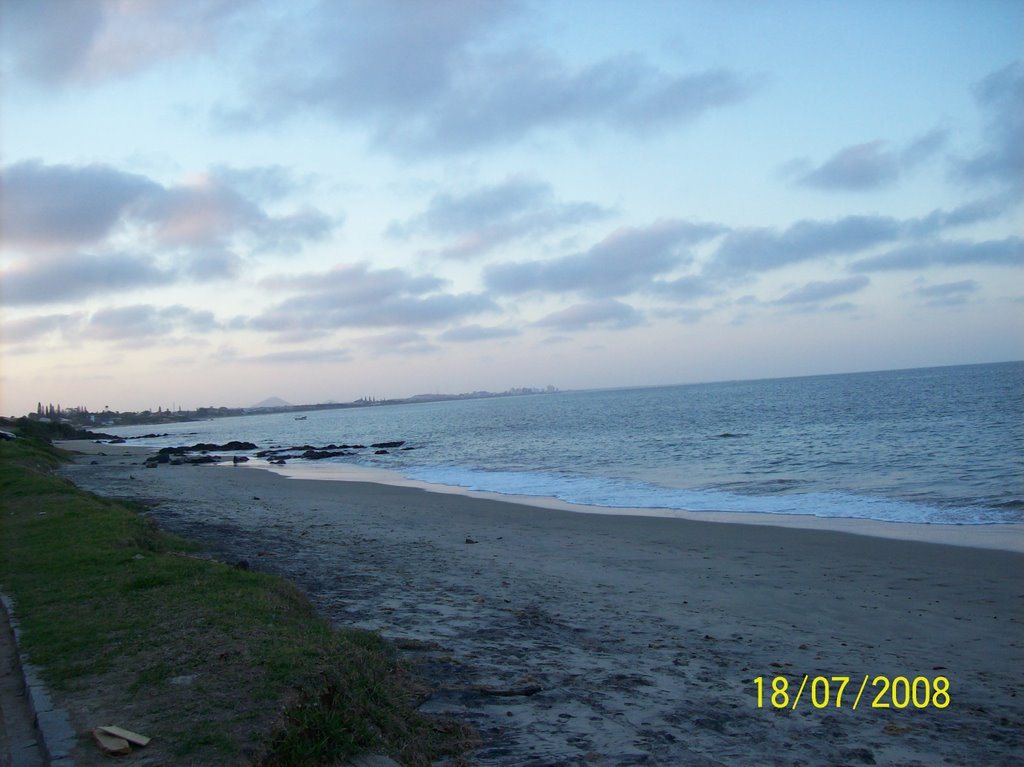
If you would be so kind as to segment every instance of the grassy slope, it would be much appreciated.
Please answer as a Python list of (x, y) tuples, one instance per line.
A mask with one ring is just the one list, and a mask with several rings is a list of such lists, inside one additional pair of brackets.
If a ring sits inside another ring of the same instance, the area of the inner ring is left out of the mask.
[[(164, 533), (129, 507), (78, 490), (71, 483), (46, 473), (64, 457), (45, 443), (22, 440), (0, 443), (0, 587), (15, 599), (29, 654), (52, 686), (69, 693), (99, 682), (121, 686), (109, 694), (139, 701), (137, 717), (150, 718), (149, 734), (173, 744), (172, 756), (188, 764), (243, 759), (265, 764), (329, 764), (363, 751), (385, 752), (412, 766), (464, 749), (470, 736), (463, 726), (426, 718), (410, 708), (412, 688), (389, 643), (365, 631), (335, 631), (317, 615), (306, 599), (288, 581), (193, 556), (190, 543)], [(190, 674), (203, 681), (186, 689), (170, 680)]]

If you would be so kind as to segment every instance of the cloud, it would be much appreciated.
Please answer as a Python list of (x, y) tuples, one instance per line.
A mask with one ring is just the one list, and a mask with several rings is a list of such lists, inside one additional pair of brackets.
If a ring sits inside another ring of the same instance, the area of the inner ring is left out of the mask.
[(669, 125), (694, 120), (709, 110), (741, 101), (756, 89), (752, 82), (726, 69), (674, 77), (654, 68), (635, 56), (612, 57), (573, 71), (550, 51), (521, 50), (477, 59), (470, 70), (459, 75), (430, 111), (419, 114), (416, 119), (394, 123), (378, 133), (378, 143), (404, 155), (416, 153), (454, 153), (520, 140), (537, 131), (574, 124), (605, 127), (636, 134), (656, 132)]
[(396, 330), (387, 333), (366, 337), (356, 340), (360, 344), (369, 348), (377, 354), (420, 354), (433, 353), (439, 349), (424, 336), (418, 332), (410, 330)]
[(254, 0), (152, 0), (148, 2), (122, 2), (118, 0), (32, 0), (5, 3), (3, 44), (10, 67), (23, 76), (43, 84), (90, 83), (131, 75), (162, 61), (186, 54), (208, 51), (230, 31), (233, 23), (251, 16)]
[(58, 259), (41, 260), (30, 265), (6, 270), (0, 273), (0, 292), (6, 305), (48, 304), (81, 300), (96, 295), (123, 292), (127, 290), (165, 285), (175, 281), (177, 277), (173, 272), (159, 268), (148, 258), (126, 254), (100, 255), (80, 254)]
[(428, 275), (412, 275), (399, 268), (373, 270), (367, 263), (338, 264), (325, 272), (308, 273), (297, 275), (277, 275), (266, 279), (260, 284), (266, 288), (276, 290), (300, 290), (327, 296), (329, 300), (368, 308), (399, 294), (419, 295), (439, 290), (446, 284), (444, 280)]
[(925, 216), (907, 221), (905, 226), (907, 234), (917, 237), (927, 237), (947, 229), (996, 219), (1013, 209), (1018, 203), (1013, 193), (1002, 192), (997, 194), (970, 201), (950, 210), (936, 209)]
[(5, 167), (1, 178), (0, 222), (6, 246), (33, 252), (50, 252), (67, 248), (88, 246), (107, 238), (142, 198), (161, 189), (159, 185), (145, 177), (120, 171), (105, 165), (95, 164), (83, 166), (47, 165), (37, 159)]
[(182, 274), (191, 279), (202, 282), (220, 279), (227, 279), (237, 277), (241, 270), (242, 259), (232, 251), (214, 246), (207, 248), (199, 248), (190, 250), (187, 260), (182, 269)]
[[(187, 248), (220, 244), (241, 236), (257, 251), (296, 249), (304, 242), (324, 239), (337, 222), (319, 211), (308, 207), (284, 215), (270, 215), (261, 206), (224, 182), (223, 178), (211, 173), (199, 173), (176, 185), (165, 186), (146, 177), (98, 164), (82, 166), (47, 165), (37, 159), (14, 164), (3, 170), (0, 215), (6, 248), (28, 252), (48, 253), (86, 247), (108, 241), (121, 230), (129, 230), (147, 239), (148, 246), (159, 249)], [(244, 171), (234, 171), (234, 178), (240, 178)]]
[(264, 281), (264, 287), (304, 291), (280, 302), (249, 321), (249, 327), (279, 333), (303, 332), (348, 327), (431, 326), (498, 309), (486, 295), (469, 293), (453, 294), (438, 292), (445, 282), (434, 277), (411, 275), (400, 269), (372, 270), (365, 264), (338, 265), (327, 272), (275, 277)]
[(496, 327), (485, 327), (475, 324), (450, 329), (441, 334), (440, 339), (444, 341), (460, 343), (503, 339), (520, 335), (520, 331), (512, 328)]
[(286, 365), (331, 364), (350, 361), (352, 357), (350, 350), (343, 348), (331, 348), (327, 349), (305, 349), (284, 351), (236, 358), (240, 362), (273, 365), (285, 364)]
[(897, 239), (904, 230), (903, 223), (891, 217), (877, 216), (849, 216), (831, 221), (802, 220), (781, 231), (768, 228), (747, 228), (734, 230), (727, 235), (711, 259), (708, 270), (711, 275), (721, 277), (743, 276), (749, 273), (766, 271), (791, 264), (827, 256), (852, 254)]
[[(309, 207), (280, 215), (272, 215), (213, 174), (199, 174), (177, 185), (166, 186), (145, 177), (104, 165), (48, 165), (34, 159), (4, 168), (0, 206), (4, 251), (30, 256), (3, 273), (5, 300), (13, 305), (78, 300), (100, 294), (163, 285), (184, 280), (204, 281), (236, 277), (244, 263), (240, 253), (290, 253), (329, 234), (337, 222)], [(127, 254), (120, 247), (129, 237), (136, 252), (146, 252), (147, 256)]]
[(897, 248), (881, 254), (856, 261), (849, 267), (856, 272), (863, 272), (926, 268), (932, 266), (981, 265), (1020, 267), (1024, 265), (1024, 238), (1008, 237), (1001, 240), (973, 242), (945, 240), (916, 243)]
[(15, 344), (31, 342), (38, 342), (47, 336), (54, 334), (66, 335), (74, 332), (80, 325), (84, 317), (80, 312), (75, 314), (57, 314), (36, 316), (7, 321), (0, 327), (0, 340), (5, 344)]
[(677, 220), (663, 220), (642, 228), (620, 228), (586, 251), (557, 259), (493, 265), (484, 270), (485, 284), (495, 293), (509, 295), (537, 292), (559, 293), (576, 291), (597, 297), (621, 296), (649, 286), (654, 277), (669, 273), (691, 261), (688, 247), (718, 236), (724, 228), (711, 224), (698, 224)]
[(870, 284), (870, 278), (861, 275), (827, 281), (812, 281), (799, 288), (794, 289), (775, 301), (775, 303), (785, 305), (812, 304), (828, 300), (859, 291)]
[(900, 151), (899, 159), (902, 170), (907, 171), (928, 160), (944, 148), (948, 142), (949, 132), (943, 129), (935, 129), (914, 139)]
[(195, 247), (210, 243), (221, 243), (239, 235), (251, 237), (253, 247), (260, 252), (298, 249), (303, 242), (322, 240), (334, 228), (331, 219), (320, 212), (309, 208), (285, 215), (271, 216), (258, 205), (234, 189), (225, 185), (221, 179), (212, 174), (199, 174), (174, 187), (164, 188), (146, 198), (140, 207), (139, 218), (151, 225), (156, 243), (163, 247)]
[(642, 313), (627, 304), (611, 299), (606, 299), (575, 305), (563, 310), (554, 312), (537, 321), (536, 325), (542, 327), (550, 327), (562, 332), (580, 331), (593, 328), (624, 329), (642, 324), (644, 320)]
[(513, 177), (499, 184), (480, 188), (459, 196), (446, 193), (435, 195), (424, 212), (403, 223), (392, 223), (388, 234), (404, 238), (415, 232), (427, 232), (441, 236), (455, 236), (456, 240), (440, 250), (439, 255), (448, 258), (469, 258), (481, 255), (507, 242), (530, 236), (538, 236), (561, 228), (607, 217), (607, 210), (591, 203), (560, 203), (555, 201), (550, 185), (522, 177)]
[(179, 331), (190, 333), (206, 333), (221, 327), (210, 311), (199, 311), (180, 305), (161, 308), (151, 305), (133, 305), (122, 307), (102, 309), (93, 313), (82, 332), (83, 337), (94, 340), (109, 341), (131, 346), (149, 342), (153, 339), (171, 340)]
[(670, 280), (657, 280), (652, 283), (651, 288), (654, 293), (676, 301), (687, 302), (700, 299), (720, 292), (720, 288), (712, 281), (701, 275), (690, 275)]
[(179, 341), (182, 333), (189, 335), (203, 335), (222, 328), (211, 311), (197, 310), (181, 305), (162, 307), (145, 304), (99, 309), (91, 314), (81, 313), (41, 315), (13, 320), (4, 324), (3, 339), (5, 343), (38, 342), (45, 337), (57, 334), (66, 342), (78, 344), (83, 340), (92, 340), (132, 347), (162, 342), (167, 343)]
[(802, 174), (798, 180), (800, 184), (827, 190), (858, 191), (877, 189), (895, 182), (905, 173), (931, 157), (946, 144), (947, 132), (940, 130), (935, 130), (912, 141), (902, 150), (893, 149), (888, 142), (877, 140), (843, 148), (822, 164)]
[(430, 153), (457, 153), (519, 140), (537, 131), (568, 124), (597, 125), (638, 134), (663, 129), (747, 98), (758, 86), (750, 79), (723, 68), (679, 75), (665, 72), (636, 55), (618, 56), (572, 67), (553, 51), (534, 47), (511, 49), (497, 45), (502, 23), (521, 9), (519, 3), (482, 3), (469, 0), (425, 4), (380, 0), (373, 2), (325, 2), (303, 23), (293, 23), (268, 41), (266, 53), (282, 64), (276, 78), (255, 85), (241, 109), (220, 109), (218, 115), (226, 125), (236, 126), (277, 120), (305, 110), (323, 111), (344, 123), (368, 126), (374, 145), (408, 157)]
[(921, 286), (915, 289), (915, 293), (926, 300), (925, 303), (930, 306), (955, 306), (965, 304), (970, 295), (977, 292), (980, 287), (976, 280), (969, 280)]
[(825, 189), (858, 190), (878, 188), (896, 180), (899, 175), (899, 162), (897, 154), (888, 148), (886, 142), (876, 140), (871, 142), (847, 147), (839, 151), (823, 164), (804, 175), (800, 180), (801, 184)]
[(308, 181), (296, 179), (291, 170), (280, 165), (255, 166), (242, 168), (225, 165), (216, 165), (211, 168), (210, 174), (229, 188), (245, 189), (250, 198), (265, 201), (274, 201), (279, 200), (308, 185)]
[(984, 78), (975, 88), (975, 98), (987, 116), (985, 135), (987, 145), (973, 156), (961, 162), (957, 168), (960, 175), (969, 181), (977, 183), (993, 182), (1011, 187), (1019, 194), (1024, 187), (1024, 62), (1018, 60)]

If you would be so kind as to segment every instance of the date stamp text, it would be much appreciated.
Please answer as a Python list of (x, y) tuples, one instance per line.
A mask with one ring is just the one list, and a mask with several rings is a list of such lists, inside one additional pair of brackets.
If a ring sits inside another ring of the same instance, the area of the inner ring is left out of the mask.
[(756, 693), (757, 708), (791, 709), (795, 711), (799, 705), (809, 705), (816, 709), (858, 707), (906, 709), (947, 708), (951, 701), (950, 681), (946, 676), (927, 677), (918, 675), (912, 678), (904, 676), (889, 677), (864, 675), (862, 680), (847, 676), (815, 676), (805, 675), (801, 678), (795, 677), (792, 684), (787, 676), (758, 677), (753, 680)]

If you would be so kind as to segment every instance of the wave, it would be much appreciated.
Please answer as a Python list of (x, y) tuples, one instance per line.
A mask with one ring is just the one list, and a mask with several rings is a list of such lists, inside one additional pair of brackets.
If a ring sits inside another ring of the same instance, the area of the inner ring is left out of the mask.
[(855, 518), (924, 524), (992, 524), (1024, 521), (1024, 515), (986, 507), (959, 507), (944, 508), (929, 504), (841, 492), (813, 492), (784, 495), (750, 495), (719, 488), (676, 489), (636, 481), (540, 472), (492, 471), (452, 466), (408, 467), (400, 472), (408, 478), (424, 483), (513, 496), (547, 497), (583, 506), (610, 508), (729, 513), (760, 513), (838, 518)]

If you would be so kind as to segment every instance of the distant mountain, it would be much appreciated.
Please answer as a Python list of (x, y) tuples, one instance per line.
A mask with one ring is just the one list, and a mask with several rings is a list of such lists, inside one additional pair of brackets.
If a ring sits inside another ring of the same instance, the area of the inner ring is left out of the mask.
[(254, 408), (265, 408), (288, 407), (292, 407), (292, 404), (278, 397), (270, 397), (252, 406)]

